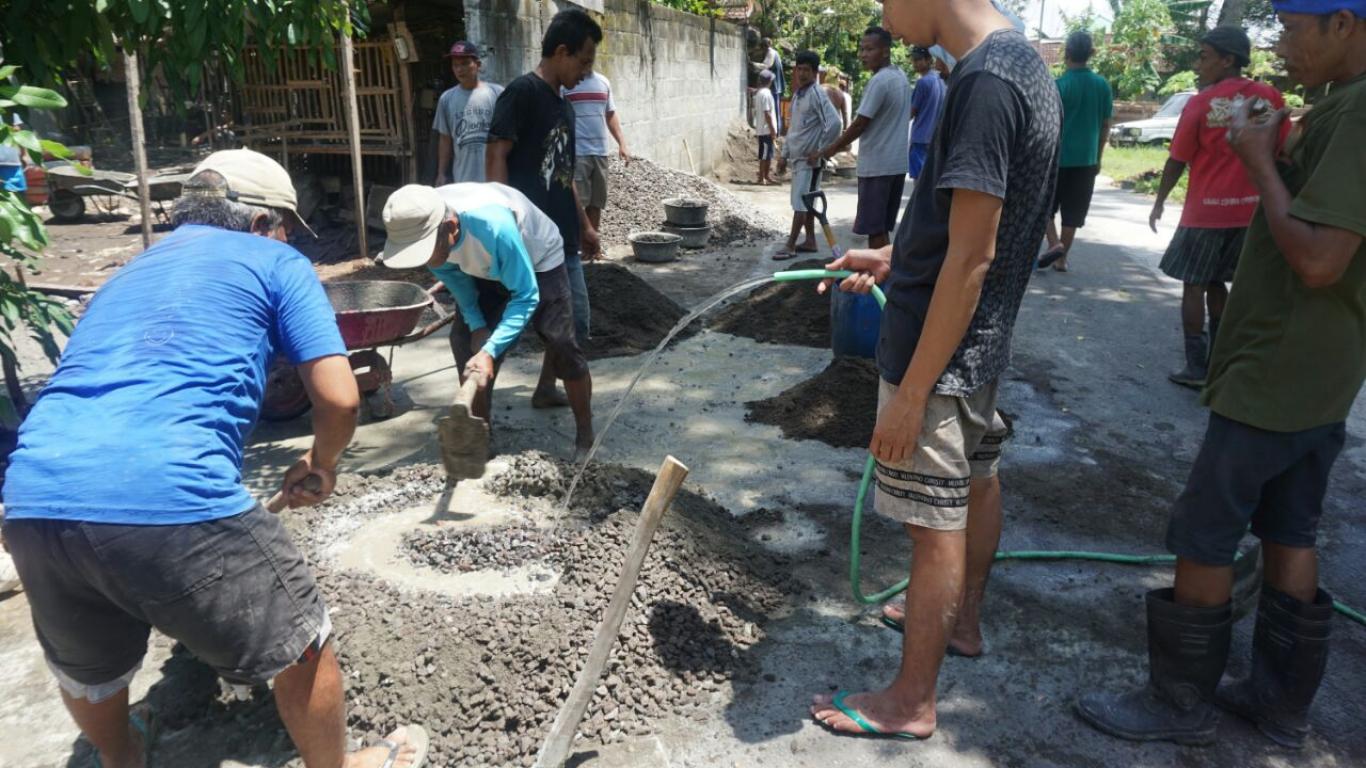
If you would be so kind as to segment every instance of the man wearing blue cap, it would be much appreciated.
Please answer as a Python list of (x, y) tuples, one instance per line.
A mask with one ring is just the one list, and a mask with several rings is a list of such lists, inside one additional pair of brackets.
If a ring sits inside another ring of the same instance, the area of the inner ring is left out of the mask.
[[(1092, 693), (1078, 701), (1079, 716), (1098, 729), (1121, 738), (1207, 745), (1215, 740), (1219, 706), (1251, 721), (1270, 739), (1285, 748), (1301, 748), (1308, 732), (1308, 714), (1326, 667), (1334, 600), (1318, 586), (1315, 540), (1330, 471), (1345, 442), (1345, 421), (1366, 377), (1366, 98), (1366, 0), (1274, 0), (1283, 29), (1278, 46), (1290, 78), (1312, 91), (1331, 87), (1292, 131), (1282, 154), (1275, 152), (1287, 111), (1270, 109), (1262, 100), (1247, 99), (1234, 110), (1227, 137), (1262, 199), (1246, 234), (1229, 301), (1211, 359), (1203, 402), (1211, 408), (1209, 427), (1186, 488), (1173, 509), (1166, 544), (1178, 556), (1174, 588), (1151, 591), (1146, 599), (1150, 668), (1147, 685), (1121, 694)], [(1250, 677), (1220, 684), (1230, 645), (1232, 562), (1248, 524), (1263, 544), (1265, 574), (1254, 634)]]

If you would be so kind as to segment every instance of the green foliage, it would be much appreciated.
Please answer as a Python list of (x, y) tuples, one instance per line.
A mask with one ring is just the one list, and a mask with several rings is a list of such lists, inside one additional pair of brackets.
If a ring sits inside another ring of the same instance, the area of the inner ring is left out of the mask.
[(1127, 0), (1116, 16), (1111, 32), (1110, 42), (1098, 54), (1094, 65), (1096, 70), (1110, 81), (1120, 98), (1130, 99), (1154, 93), (1162, 81), (1154, 63), (1160, 59), (1164, 39), (1172, 33), (1174, 27), (1167, 3), (1163, 0)]
[[(40, 219), (17, 193), (0, 188), (0, 254), (11, 261), (19, 279), (0, 268), (0, 357), (6, 370), (7, 392), (17, 390), (18, 383), (8, 380), (10, 370), (18, 371), (18, 359), (14, 351), (14, 333), (24, 331), (39, 343), (49, 359), (55, 362), (60, 354), (54, 331), (69, 335), (73, 328), (73, 320), (63, 303), (27, 287), (23, 279), (26, 274), (38, 274), (41, 262), (39, 254), (49, 243), (47, 232)], [(60, 144), (40, 139), (30, 131), (16, 129), (11, 123), (11, 113), (17, 106), (31, 109), (61, 109), (67, 105), (62, 95), (46, 89), (6, 83), (0, 86), (0, 145), (18, 148), (36, 164), (42, 164), (45, 150), (58, 157), (70, 157), (70, 152)], [(0, 396), (0, 425), (14, 429), (22, 417), (22, 403), (15, 403), (5, 394)], [(0, 82), (4, 82), (18, 71), (18, 67), (0, 62)]]
[[(1121, 186), (1140, 194), (1155, 195), (1160, 182), (1162, 170), (1169, 155), (1167, 148), (1155, 146), (1138, 146), (1134, 147), (1108, 147), (1103, 156), (1101, 173), (1113, 179)], [(1178, 203), (1184, 200), (1187, 192), (1189, 174), (1184, 174), (1168, 198), (1170, 203)]]
[(1244, 69), (1244, 75), (1248, 78), (1264, 82), (1270, 82), (1275, 79), (1285, 77), (1285, 73), (1280, 58), (1272, 51), (1261, 49), (1255, 49), (1251, 52), (1249, 65)]
[[(820, 54), (823, 63), (834, 65), (844, 72), (853, 74), (853, 89), (858, 90), (862, 66), (858, 58), (858, 48), (862, 34), (867, 27), (881, 24), (881, 7), (876, 0), (825, 0), (821, 3), (812, 3), (807, 0), (774, 0), (762, 6), (753, 23), (764, 35), (772, 38), (776, 45), (794, 50), (812, 50)], [(905, 48), (899, 44), (893, 44), (894, 61), (898, 50)]]
[(1286, 106), (1293, 109), (1303, 108), (1305, 105), (1305, 97), (1299, 93), (1293, 92), (1288, 92), (1283, 94), (1284, 101)]
[(716, 17), (720, 16), (719, 10), (706, 0), (651, 0), (657, 4), (701, 16)]
[(1158, 91), (1158, 96), (1165, 98), (1179, 93), (1196, 89), (1198, 82), (1198, 76), (1196, 72), (1187, 70), (1170, 76)]
[(87, 55), (104, 65), (113, 60), (118, 44), (140, 52), (146, 72), (157, 70), (178, 97), (198, 93), (207, 66), (217, 64), (239, 80), (243, 72), (242, 54), (247, 43), (254, 42), (269, 65), (281, 49), (295, 46), (319, 50), (326, 65), (335, 66), (334, 35), (363, 33), (369, 20), (366, 2), (357, 0), (349, 5), (337, 0), (68, 0), (62, 1), (0, 0), (0, 49), (7, 59), (21, 66), (36, 84), (56, 85), (62, 71)]

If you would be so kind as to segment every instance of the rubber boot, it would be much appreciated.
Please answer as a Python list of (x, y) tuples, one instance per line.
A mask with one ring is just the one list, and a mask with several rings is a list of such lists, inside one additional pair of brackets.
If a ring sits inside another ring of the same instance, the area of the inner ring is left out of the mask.
[(1107, 734), (1135, 741), (1168, 741), (1191, 745), (1207, 745), (1215, 740), (1220, 715), (1212, 700), (1227, 658), (1233, 622), (1229, 605), (1207, 608), (1180, 605), (1173, 602), (1174, 589), (1150, 591), (1146, 597), (1150, 671), (1148, 685), (1123, 693), (1094, 693), (1083, 696), (1077, 703), (1078, 714), (1084, 721)]
[(1309, 731), (1308, 714), (1326, 668), (1334, 600), (1320, 588), (1312, 604), (1303, 603), (1266, 586), (1262, 592), (1254, 634), (1251, 675), (1241, 680), (1224, 682), (1216, 691), (1216, 702), (1223, 708), (1255, 723), (1263, 734), (1283, 747), (1300, 750)]
[(1177, 384), (1197, 389), (1203, 387), (1207, 373), (1208, 359), (1208, 345), (1203, 334), (1185, 336), (1185, 349), (1186, 365), (1184, 369), (1169, 375), (1169, 380)]

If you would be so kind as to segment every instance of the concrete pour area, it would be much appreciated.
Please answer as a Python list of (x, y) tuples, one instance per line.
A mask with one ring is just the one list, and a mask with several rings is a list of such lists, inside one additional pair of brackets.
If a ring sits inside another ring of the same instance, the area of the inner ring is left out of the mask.
[[(434, 765), (528, 765), (580, 663), (608, 596), (652, 473), (669, 452), (691, 467), (690, 479), (659, 533), (606, 675), (584, 723), (576, 766), (1168, 766), (1346, 766), (1366, 763), (1360, 692), (1366, 685), (1366, 629), (1339, 620), (1327, 678), (1312, 716), (1315, 734), (1303, 754), (1275, 750), (1247, 725), (1225, 717), (1219, 746), (1207, 749), (1128, 744), (1092, 732), (1071, 714), (1072, 700), (1085, 689), (1136, 683), (1145, 672), (1142, 592), (1169, 582), (1170, 570), (1081, 563), (1007, 563), (995, 570), (985, 609), (987, 656), (946, 660), (940, 682), (939, 730), (931, 740), (913, 744), (829, 735), (805, 714), (811, 693), (883, 685), (896, 669), (901, 640), (851, 599), (848, 581), (848, 522), (865, 451), (785, 438), (780, 427), (748, 421), (749, 402), (775, 398), (826, 370), (830, 353), (705, 330), (670, 347), (636, 390), (567, 512), (558, 503), (573, 471), (563, 461), (574, 435), (568, 411), (534, 411), (528, 402), (540, 360), (525, 350), (509, 360), (497, 384), (494, 462), (482, 481), (462, 483), (444, 504), (433, 425), (455, 391), (446, 339), (436, 338), (396, 351), (400, 415), (360, 427), (336, 496), (320, 509), (289, 513), (288, 524), (314, 564), (330, 607), (347, 686), (352, 737), (362, 741), (408, 719), (424, 723), (435, 738)], [(1002, 547), (1159, 553), (1167, 510), (1183, 483), (1205, 422), (1192, 394), (1163, 380), (1178, 353), (1177, 286), (1151, 272), (1162, 244), (1147, 236), (1143, 199), (1101, 190), (1094, 239), (1079, 244), (1072, 274), (1037, 276), (1017, 326), (1015, 364), (1003, 385), (1000, 404), (1016, 426), (1002, 468), (1007, 520)], [(159, 636), (133, 689), (161, 721), (158, 766), (297, 765), (267, 694), (236, 701), (202, 667)], [(90, 757), (56, 698), (19, 597), (0, 601), (0, 686), (18, 694), (0, 698), (0, 766), (85, 766)], [(1328, 499), (1323, 531), (1324, 583), (1348, 604), (1366, 606), (1362, 551), (1366, 519), (1366, 418), (1359, 407)], [(686, 256), (678, 264), (632, 269), (685, 307), (740, 279), (774, 269), (768, 247)], [(264, 496), (307, 441), (307, 419), (262, 427), (249, 454), (248, 482)], [(904, 533), (870, 513), (864, 531), (865, 592), (903, 578), (908, 554)], [(596, 412), (600, 426), (642, 360), (639, 356), (593, 360)], [(848, 232), (853, 190), (841, 186), (830, 199), (837, 230)], [(1250, 623), (1237, 633), (1230, 671), (1245, 669)], [(758, 191), (737, 190), (760, 206), (772, 204)]]

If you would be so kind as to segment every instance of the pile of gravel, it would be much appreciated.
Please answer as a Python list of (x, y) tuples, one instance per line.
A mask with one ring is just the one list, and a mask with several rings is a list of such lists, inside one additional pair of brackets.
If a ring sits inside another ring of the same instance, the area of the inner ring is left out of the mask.
[(608, 176), (608, 205), (602, 216), (601, 238), (604, 246), (628, 244), (628, 236), (634, 232), (657, 231), (665, 220), (663, 200), (678, 197), (706, 200), (709, 204), (707, 219), (713, 228), (711, 242), (713, 246), (753, 242), (782, 236), (782, 223), (762, 213), (710, 180), (685, 172), (664, 168), (646, 159), (634, 159), (628, 164), (615, 157), (610, 160)]
[(414, 531), (404, 536), (401, 547), (403, 552), (414, 564), (431, 568), (444, 572), (467, 572), (496, 569), (506, 571), (529, 563), (542, 561), (557, 550), (561, 538), (553, 532), (539, 527), (529, 522), (523, 521), (511, 525), (477, 530), (447, 529)]
[[(388, 475), (344, 478), (346, 494), (317, 508), (290, 515), (289, 523), (317, 566), (319, 584), (332, 611), (337, 650), (345, 676), (349, 723), (354, 739), (371, 740), (406, 722), (424, 723), (433, 738), (431, 761), (434, 765), (529, 765), (583, 664), (595, 630), (611, 594), (652, 477), (646, 471), (596, 464), (586, 475), (547, 555), (561, 575), (552, 593), (508, 598), (454, 598), (441, 594), (404, 592), (369, 575), (337, 572), (328, 566), (324, 544), (347, 519), (366, 518), (411, 506), (413, 493), (439, 493), (441, 470), (434, 466), (411, 467)], [(792, 597), (807, 590), (791, 576), (790, 560), (750, 544), (745, 527), (712, 501), (686, 491), (678, 497), (656, 535), (608, 667), (579, 731), (581, 736), (607, 743), (654, 732), (656, 719), (668, 716), (703, 717), (731, 695), (731, 683), (756, 680), (760, 667), (752, 649), (766, 639), (765, 622), (785, 612)], [(559, 502), (575, 468), (538, 452), (512, 456), (509, 470), (487, 482), (491, 492), (513, 499), (539, 498)], [(494, 542), (500, 532), (512, 538), (526, 536), (525, 525), (514, 525), (471, 538), (462, 545), (471, 562), (491, 562), (502, 556)]]

